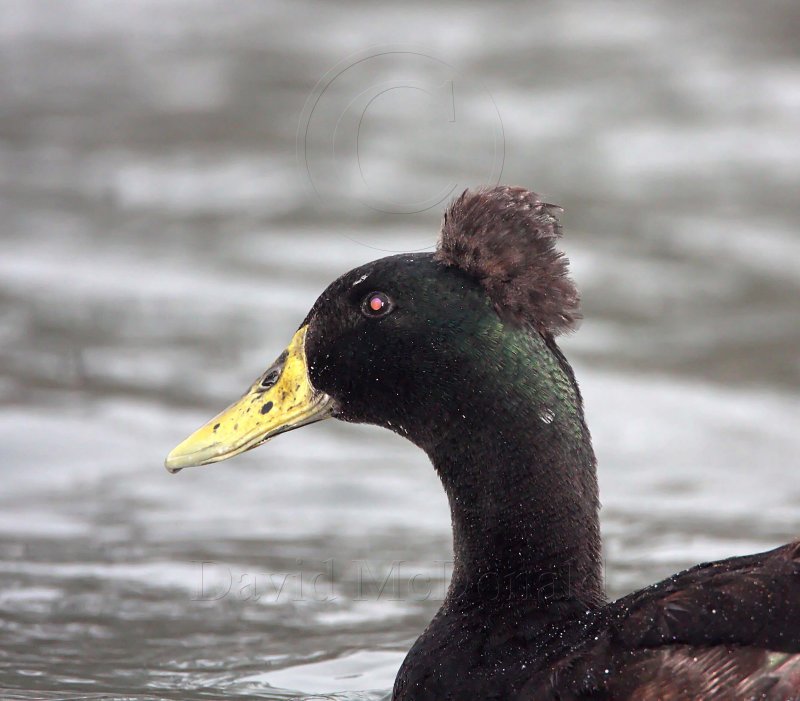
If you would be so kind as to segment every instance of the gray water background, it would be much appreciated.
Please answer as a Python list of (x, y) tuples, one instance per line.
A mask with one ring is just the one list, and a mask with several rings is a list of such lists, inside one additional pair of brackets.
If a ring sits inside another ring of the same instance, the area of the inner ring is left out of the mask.
[(132, 2), (1, 0), (0, 19), (0, 699), (382, 698), (405, 652), (433, 614), (446, 584), (450, 542), (447, 505), (426, 457), (387, 431), (328, 422), (287, 436), (230, 463), (168, 476), (161, 463), (175, 442), (236, 397), (276, 357), (324, 286), (343, 271), (392, 250), (419, 249), (434, 244), (445, 193), (493, 179), (528, 186), (564, 207), (565, 246), (584, 297), (585, 323), (562, 343), (581, 380), (599, 460), (608, 590), (617, 596), (701, 560), (765, 550), (798, 535), (800, 492), (800, 5), (796, 2), (547, 2), (465, 5), (181, 0)]

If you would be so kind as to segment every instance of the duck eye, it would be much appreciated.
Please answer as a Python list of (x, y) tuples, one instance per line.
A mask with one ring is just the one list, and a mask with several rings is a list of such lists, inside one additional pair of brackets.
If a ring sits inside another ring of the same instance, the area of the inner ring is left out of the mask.
[(383, 316), (389, 313), (392, 309), (392, 303), (388, 296), (381, 292), (372, 292), (363, 299), (362, 306), (362, 313), (369, 318), (375, 318)]

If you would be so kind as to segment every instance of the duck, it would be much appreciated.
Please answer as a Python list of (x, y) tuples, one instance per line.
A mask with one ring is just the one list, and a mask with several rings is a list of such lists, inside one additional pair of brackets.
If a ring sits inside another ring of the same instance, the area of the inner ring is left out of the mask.
[(670, 701), (787, 701), (800, 699), (800, 541), (758, 554), (701, 564), (612, 602), (605, 597), (602, 575), (597, 464), (579, 386), (556, 338), (574, 329), (580, 317), (579, 294), (559, 245), (561, 210), (523, 187), (495, 186), (467, 190), (446, 207), (436, 251), (394, 255), (357, 267), (332, 282), (317, 300), (284, 351), (239, 399), (169, 452), (165, 465), (170, 472), (223, 461), (290, 431), (328, 418), (383, 427), (407, 439), (427, 454), (447, 494), (452, 524), (454, 564), (450, 584), (441, 607), (405, 657), (394, 684), (393, 701), (559, 700)]

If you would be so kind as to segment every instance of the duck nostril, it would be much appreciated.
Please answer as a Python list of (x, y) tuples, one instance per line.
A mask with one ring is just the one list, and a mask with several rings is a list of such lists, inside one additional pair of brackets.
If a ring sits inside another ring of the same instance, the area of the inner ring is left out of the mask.
[(280, 370), (275, 369), (268, 372), (261, 382), (260, 386), (265, 389), (269, 389), (275, 385), (280, 376)]

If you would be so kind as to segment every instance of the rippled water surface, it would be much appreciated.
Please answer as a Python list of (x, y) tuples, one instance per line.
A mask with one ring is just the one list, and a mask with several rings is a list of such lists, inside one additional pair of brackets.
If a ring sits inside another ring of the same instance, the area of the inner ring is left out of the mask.
[[(446, 500), (423, 454), (380, 430), (328, 422), (287, 436), (231, 463), (169, 476), (162, 458), (177, 441), (240, 393), (280, 352), (321, 289), (341, 272), (389, 251), (432, 245), (442, 208), (430, 196), (492, 177), (532, 187), (565, 207), (566, 247), (584, 296), (586, 321), (563, 345), (582, 381), (600, 466), (608, 589), (618, 595), (701, 560), (767, 549), (797, 535), (800, 497), (800, 209), (800, 10), (796, 2), (651, 2), (632, 5), (568, 2), (470, 6), (250, 2), (35, 2), (0, 1), (0, 439), (0, 695), (5, 699), (383, 698), (408, 647), (433, 614), (447, 582), (450, 539)], [(362, 121), (357, 159), (352, 140), (328, 141), (352, 95), (378, 95)], [(366, 58), (322, 95), (317, 81)], [(383, 61), (370, 46), (416, 45)]]

